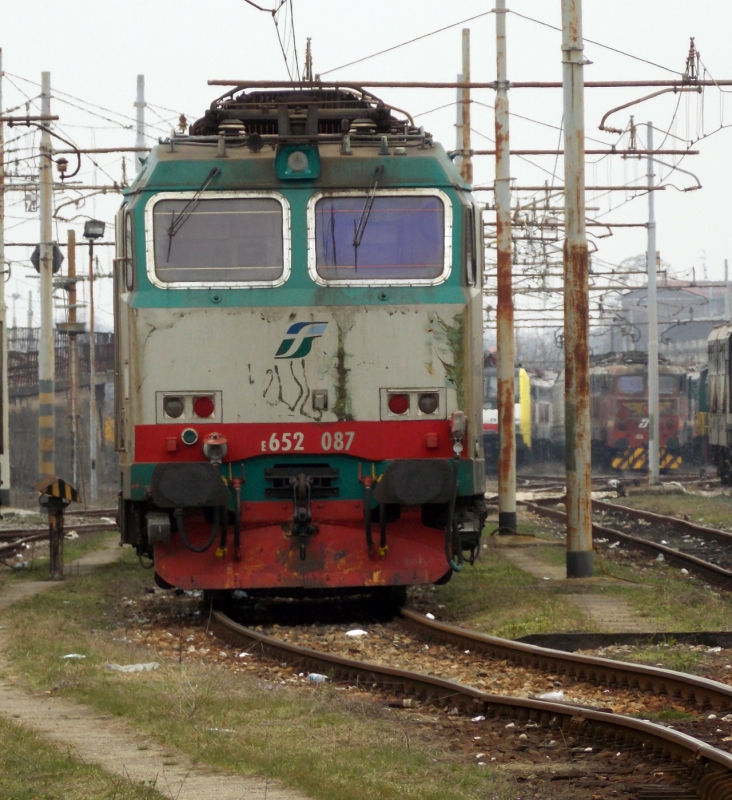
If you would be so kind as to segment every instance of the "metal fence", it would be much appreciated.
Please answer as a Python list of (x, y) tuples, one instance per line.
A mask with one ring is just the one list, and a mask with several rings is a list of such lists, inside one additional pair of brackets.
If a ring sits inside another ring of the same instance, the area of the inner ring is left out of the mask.
[[(8, 377), (10, 389), (36, 387), (38, 383), (38, 344), (40, 328), (8, 328)], [(97, 374), (114, 370), (114, 334), (110, 332), (98, 332), (94, 335)], [(70, 335), (65, 332), (55, 331), (55, 376), (57, 382), (68, 381), (69, 373)], [(79, 378), (81, 383), (87, 383), (90, 370), (90, 335), (86, 333), (76, 335), (79, 363)]]

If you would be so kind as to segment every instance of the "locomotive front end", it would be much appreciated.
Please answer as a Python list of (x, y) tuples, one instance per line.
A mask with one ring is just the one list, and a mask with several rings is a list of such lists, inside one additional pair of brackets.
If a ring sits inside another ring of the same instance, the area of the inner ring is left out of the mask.
[(154, 149), (120, 211), (116, 275), (117, 417), (123, 539), (152, 561), (160, 584), (211, 590), (241, 589), (286, 592), (398, 587), (447, 579), (462, 563), (464, 551), (475, 557), (485, 514), (483, 498), (480, 220), (466, 186), (439, 145), (364, 92), (313, 90), (227, 94), (185, 136)]

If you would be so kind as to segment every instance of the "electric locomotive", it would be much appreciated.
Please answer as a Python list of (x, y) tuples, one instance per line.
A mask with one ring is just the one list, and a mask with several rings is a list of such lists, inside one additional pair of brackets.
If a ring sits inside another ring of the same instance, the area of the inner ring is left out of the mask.
[[(591, 358), (590, 373), (592, 457), (596, 465), (621, 470), (634, 470), (647, 469), (649, 423), (647, 353), (642, 352), (605, 353)], [(688, 410), (687, 374), (685, 368), (663, 362), (659, 364), (659, 462), (661, 470), (676, 469), (682, 464), (682, 450), (686, 445), (690, 434), (687, 426)], [(554, 420), (552, 435), (558, 453), (564, 450), (564, 375), (562, 371), (554, 386), (553, 404)]]
[[(483, 447), (487, 468), (497, 470), (499, 445), (498, 404), (498, 386), (496, 353), (487, 353), (484, 357), (484, 396), (482, 420), (483, 424)], [(521, 365), (515, 368), (514, 393), (514, 414), (517, 462), (524, 463), (528, 460), (531, 452), (532, 440), (531, 380), (528, 373)]]
[(116, 419), (122, 540), (152, 562), (159, 585), (218, 591), (238, 589), (286, 594), (370, 589), (381, 596), (401, 598), (407, 585), (445, 581), (477, 552), (485, 515), (482, 434), (482, 235), (480, 215), (467, 185), (441, 146), (407, 116), (365, 91), (314, 86), (302, 89), (248, 90), (244, 84), (218, 98), (188, 132), (154, 146), (126, 195), (118, 217), (115, 271)]

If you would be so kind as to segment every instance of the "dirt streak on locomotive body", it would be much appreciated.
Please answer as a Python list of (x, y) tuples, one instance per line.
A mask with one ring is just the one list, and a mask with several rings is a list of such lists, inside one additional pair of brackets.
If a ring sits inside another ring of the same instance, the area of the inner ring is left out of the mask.
[(395, 587), (446, 580), (462, 563), (463, 548), (476, 552), (483, 522), (481, 236), (480, 217), (467, 186), (440, 145), (366, 92), (318, 88), (247, 93), (239, 88), (218, 99), (190, 133), (155, 146), (129, 191), (119, 215), (116, 271), (117, 419), (123, 540), (153, 559), (158, 582), (190, 588), (284, 590)]

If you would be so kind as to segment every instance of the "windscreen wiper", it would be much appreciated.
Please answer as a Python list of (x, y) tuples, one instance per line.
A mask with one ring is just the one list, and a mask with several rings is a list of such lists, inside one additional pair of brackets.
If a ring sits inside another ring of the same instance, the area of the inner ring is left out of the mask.
[(220, 168), (214, 166), (200, 187), (176, 217), (175, 212), (171, 211), (171, 223), (168, 229), (167, 233), (169, 241), (166, 262), (169, 261), (173, 238), (185, 223), (200, 202), (202, 194), (210, 184), (221, 172)]
[(365, 204), (358, 223), (354, 220), (354, 237), (353, 241), (354, 253), (354, 271), (357, 272), (358, 256), (358, 249), (361, 244), (369, 218), (374, 201), (378, 183), (384, 171), (384, 165), (379, 165), (375, 169)]

